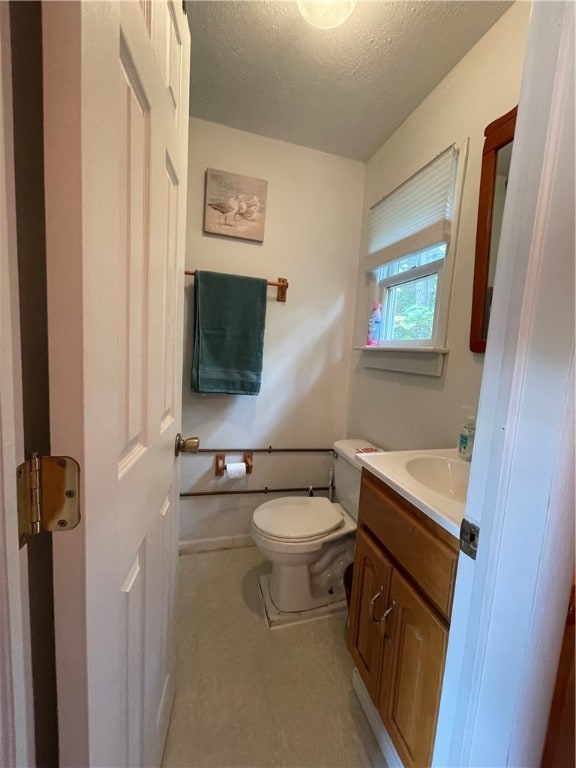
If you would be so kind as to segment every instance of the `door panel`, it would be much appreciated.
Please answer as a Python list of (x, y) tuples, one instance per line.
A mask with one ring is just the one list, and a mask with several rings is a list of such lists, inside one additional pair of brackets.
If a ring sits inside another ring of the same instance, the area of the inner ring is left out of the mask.
[(395, 609), (386, 629), (391, 641), (385, 645), (379, 701), (379, 711), (383, 722), (393, 739), (399, 754), (406, 766), (421, 766), (430, 764), (432, 756), (448, 635), (448, 629), (416, 591), (398, 571), (394, 570), (390, 590), (390, 603), (394, 602)]
[(160, 316), (164, 333), (163, 342), (164, 348), (162, 369), (164, 376), (163, 408), (161, 418), (161, 432), (169, 427), (174, 418), (175, 412), (175, 400), (177, 392), (175, 372), (175, 350), (173, 342), (176, 328), (176, 304), (174, 299), (179, 283), (177, 279), (178, 247), (179, 221), (179, 204), (180, 188), (178, 175), (169, 154), (166, 152), (165, 161), (166, 213), (166, 236), (165, 249), (166, 255), (163, 282), (164, 289), (163, 298), (163, 303)]
[(140, 9), (142, 13), (146, 27), (149, 33), (151, 29), (152, 9), (152, 0), (139, 0)]
[[(174, 688), (171, 629), (176, 558), (178, 470), (174, 453), (174, 439), (180, 419), (180, 401), (186, 185), (189, 32), (181, 9), (158, 2), (49, 3), (44, 6), (48, 228), (49, 332), (51, 347), (51, 413), (58, 450), (77, 457), (82, 466), (82, 523), (58, 545), (56, 570), (56, 612), (63, 765), (159, 765)], [(169, 20), (179, 39), (180, 81), (166, 82)], [(176, 122), (173, 92), (178, 93), (180, 110)], [(54, 137), (63, 134), (69, 138), (64, 148)], [(74, 644), (70, 659), (61, 650)], [(69, 392), (62, 392), (65, 368)]]
[(181, 89), (182, 79), (181, 75), (182, 61), (182, 43), (178, 26), (175, 7), (173, 2), (169, 0), (167, 4), (168, 12), (168, 26), (166, 68), (166, 84), (172, 100), (174, 111), (174, 120), (177, 125), (179, 114), (179, 110), (181, 98)]
[(121, 590), (124, 595), (123, 606), (125, 638), (123, 651), (125, 662), (125, 695), (128, 709), (126, 725), (127, 731), (127, 766), (142, 765), (143, 747), (143, 726), (142, 717), (144, 697), (142, 687), (142, 668), (144, 657), (144, 634), (143, 630), (144, 610), (143, 600), (144, 596), (144, 576), (141, 564), (144, 559), (144, 553), (138, 552), (130, 568)]
[(356, 548), (354, 567), (354, 578), (349, 627), (349, 646), (356, 665), (371, 696), (375, 699), (377, 694), (382, 650), (382, 636), (378, 624), (372, 619), (381, 617), (388, 600), (392, 567), (378, 547), (364, 529), (360, 528), (357, 533)]
[(144, 629), (144, 639), (145, 657), (144, 662), (146, 694), (145, 699), (146, 705), (145, 720), (146, 724), (145, 765), (157, 765), (162, 757), (159, 748), (163, 745), (174, 688), (174, 681), (170, 663), (169, 647), (171, 615), (170, 608), (171, 576), (171, 561), (174, 545), (171, 534), (173, 505), (172, 488), (164, 501), (146, 539), (145, 568), (146, 599)]
[(148, 260), (150, 151), (150, 107), (137, 72), (125, 44), (121, 44), (120, 59), (120, 85), (122, 92), (121, 128), (124, 138), (120, 156), (121, 177), (120, 182), (120, 287), (119, 304), (126, 309), (120, 313), (120, 337), (123, 341), (123, 353), (120, 357), (120, 421), (122, 425), (118, 472), (120, 479), (145, 450), (146, 438), (146, 408), (148, 379), (145, 363), (148, 341), (145, 332), (148, 309), (146, 290), (148, 282)]

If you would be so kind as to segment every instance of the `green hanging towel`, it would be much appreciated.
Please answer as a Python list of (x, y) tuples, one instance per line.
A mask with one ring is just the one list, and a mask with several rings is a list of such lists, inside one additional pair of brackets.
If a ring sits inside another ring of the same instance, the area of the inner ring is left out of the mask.
[(260, 392), (266, 305), (267, 281), (263, 279), (232, 275), (208, 271), (198, 271), (195, 275), (195, 308), (194, 341), (192, 372), (192, 390), (203, 393), (256, 395)]

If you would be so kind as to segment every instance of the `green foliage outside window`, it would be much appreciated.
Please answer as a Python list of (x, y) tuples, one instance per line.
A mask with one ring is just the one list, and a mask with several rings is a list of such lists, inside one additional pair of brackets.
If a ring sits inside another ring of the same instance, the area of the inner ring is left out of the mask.
[(392, 340), (407, 340), (428, 339), (432, 337), (435, 307), (437, 275), (432, 275), (422, 279), (400, 284), (389, 289), (390, 294), (389, 298), (393, 303), (394, 309), (392, 322), (393, 326), (392, 335)]

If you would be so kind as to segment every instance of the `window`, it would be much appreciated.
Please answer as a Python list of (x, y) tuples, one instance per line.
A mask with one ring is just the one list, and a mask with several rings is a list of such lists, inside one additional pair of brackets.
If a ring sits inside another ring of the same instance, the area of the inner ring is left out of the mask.
[(451, 273), (449, 258), (458, 152), (450, 147), (393, 192), (371, 208), (368, 221), (366, 268), (373, 277), (372, 301), (381, 304), (381, 320), (377, 340), (372, 333), (371, 345), (386, 348), (409, 347), (442, 348), (445, 343)]

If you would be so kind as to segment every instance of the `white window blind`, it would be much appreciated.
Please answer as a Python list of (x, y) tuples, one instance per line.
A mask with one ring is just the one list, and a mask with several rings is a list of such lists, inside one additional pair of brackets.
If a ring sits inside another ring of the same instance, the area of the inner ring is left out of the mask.
[(368, 223), (367, 246), (365, 265), (368, 271), (407, 254), (413, 253), (442, 242), (449, 243), (453, 211), (458, 151), (452, 145), (423, 168), (370, 209)]

